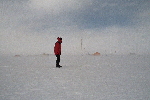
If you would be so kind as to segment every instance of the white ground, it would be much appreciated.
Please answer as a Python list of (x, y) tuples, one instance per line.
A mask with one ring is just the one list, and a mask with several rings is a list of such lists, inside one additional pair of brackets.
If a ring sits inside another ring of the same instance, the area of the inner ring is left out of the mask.
[(54, 54), (49, 56), (23, 56), (19, 57), (9, 56), (1, 56), (0, 59), (0, 100), (150, 100), (150, 55), (102, 55), (100, 56), (82, 55), (61, 55), (61, 62), (62, 68), (55, 68), (55, 58)]

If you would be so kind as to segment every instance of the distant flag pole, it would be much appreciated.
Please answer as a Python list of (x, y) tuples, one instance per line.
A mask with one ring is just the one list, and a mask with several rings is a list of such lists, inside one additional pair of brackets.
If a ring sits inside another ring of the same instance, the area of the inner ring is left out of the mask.
[(82, 49), (82, 38), (81, 40), (81, 51)]

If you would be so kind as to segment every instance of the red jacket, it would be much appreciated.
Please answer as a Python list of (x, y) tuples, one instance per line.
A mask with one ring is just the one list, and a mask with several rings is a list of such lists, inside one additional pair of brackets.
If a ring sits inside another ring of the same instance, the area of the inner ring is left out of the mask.
[(57, 55), (61, 55), (61, 42), (57, 41), (55, 44), (54, 49), (54, 54)]

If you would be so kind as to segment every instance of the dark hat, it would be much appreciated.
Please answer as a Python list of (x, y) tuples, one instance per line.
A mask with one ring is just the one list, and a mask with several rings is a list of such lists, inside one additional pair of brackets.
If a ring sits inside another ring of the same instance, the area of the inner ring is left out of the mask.
[(62, 38), (60, 37), (56, 38), (62, 40)]

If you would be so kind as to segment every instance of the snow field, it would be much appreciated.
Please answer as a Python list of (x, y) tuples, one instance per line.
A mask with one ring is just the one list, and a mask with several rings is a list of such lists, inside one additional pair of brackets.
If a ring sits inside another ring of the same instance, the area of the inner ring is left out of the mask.
[(148, 55), (109, 55), (107, 56), (103, 55), (99, 56), (85, 55), (61, 55), (61, 62), (62, 68), (55, 68), (55, 63), (56, 57), (52, 55), (48, 56), (44, 56), (23, 56), (19, 57), (7, 56), (1, 56), (0, 61), (0, 100), (149, 100), (150, 98), (150, 56)]

